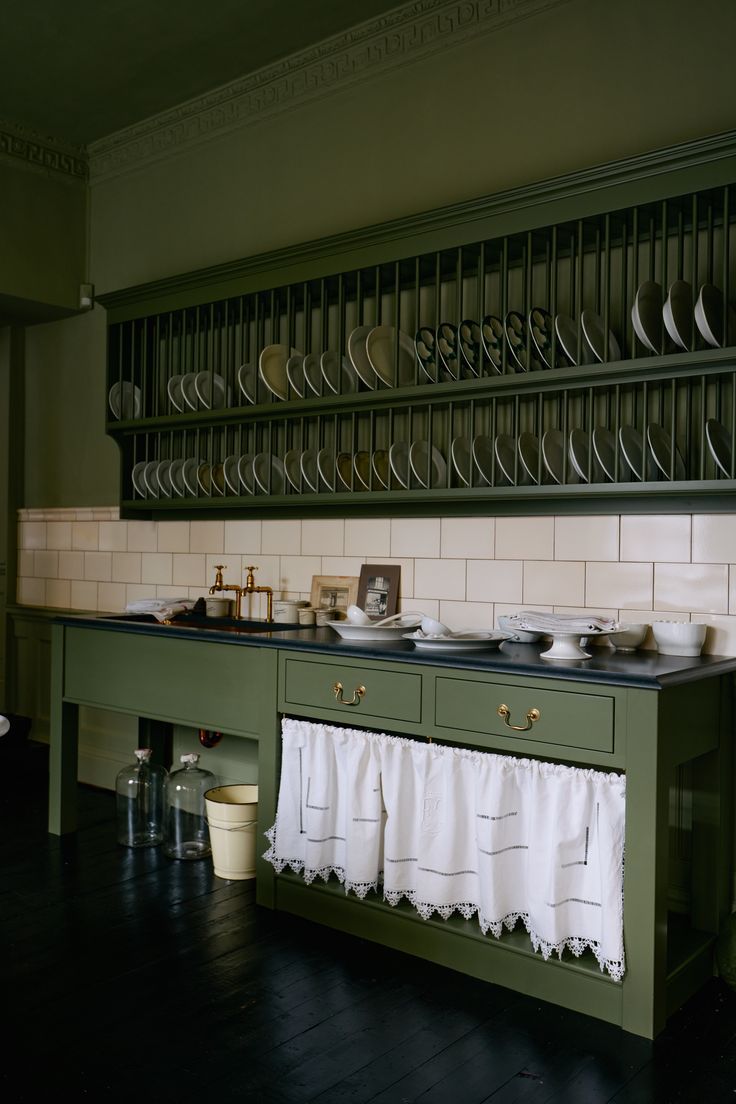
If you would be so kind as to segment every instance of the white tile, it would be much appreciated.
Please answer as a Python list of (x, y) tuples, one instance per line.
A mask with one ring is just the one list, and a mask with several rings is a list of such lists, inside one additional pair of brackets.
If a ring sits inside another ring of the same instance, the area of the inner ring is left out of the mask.
[(67, 550), (72, 548), (72, 525), (71, 521), (50, 521), (46, 523), (46, 547), (50, 549), (61, 550)]
[(553, 607), (553, 612), (561, 614), (580, 616), (596, 616), (604, 618), (609, 618), (613, 620), (618, 620), (618, 611), (616, 608), (599, 606), (592, 607), (564, 605), (558, 604)]
[(98, 606), (99, 610), (109, 612), (120, 612), (124, 611), (126, 603), (126, 585), (122, 582), (100, 582), (98, 585)]
[(609, 608), (615, 607), (621, 610), (634, 609), (653, 609), (653, 565), (649, 563), (608, 563), (588, 562), (586, 570), (586, 587), (584, 605), (590, 608), (598, 606)]
[(729, 614), (736, 614), (736, 564), (729, 564)]
[(20, 604), (27, 605), (34, 605), (43, 606), (45, 603), (46, 591), (46, 580), (38, 578), (19, 578), (17, 584), (17, 600)]
[(113, 554), (108, 552), (84, 552), (84, 580), (109, 581), (112, 579), (112, 558)]
[[(188, 598), (196, 601), (200, 598), (206, 599), (208, 595), (208, 588), (202, 587), (188, 587)], [(265, 613), (259, 616), (265, 617)]]
[[(381, 565), (398, 565), (401, 569), (399, 587), (399, 597), (411, 598), (414, 593), (414, 571), (415, 559), (406, 557), (405, 558), (391, 557), (382, 557), (377, 562)], [(405, 609), (409, 607), (404, 606)]]
[(180, 553), (186, 553), (190, 551), (190, 523), (186, 521), (166, 521), (158, 523), (157, 538), (157, 547), (159, 552)]
[(467, 600), (489, 603), (498, 601), (511, 602), (521, 602), (523, 593), (523, 566), (521, 561), (499, 560), (478, 560), (472, 559), (467, 561)]
[(53, 578), (46, 581), (45, 604), (50, 607), (65, 609), (71, 608), (71, 584), (70, 580)]
[(728, 566), (724, 564), (679, 564), (657, 563), (654, 569), (654, 607), (695, 612), (728, 614)]
[(20, 521), (18, 531), (18, 547), (24, 549), (45, 549), (47, 546), (47, 538), (46, 523), (42, 522)]
[(525, 560), (523, 568), (523, 601), (525, 605), (536, 608), (539, 603), (550, 603), (554, 605), (577, 605), (585, 603), (585, 566), (584, 562), (566, 561), (549, 562), (544, 560)]
[[(344, 550), (346, 555), (372, 558), (389, 556), (391, 552), (391, 523), (389, 519), (379, 518), (375, 519), (345, 519)], [(415, 555), (416, 551), (412, 551), (410, 555)]]
[(204, 554), (185, 554), (173, 553), (173, 562), (172, 582), (176, 585), (201, 587), (206, 585), (205, 570), (206, 562)]
[(143, 552), (153, 552), (157, 551), (158, 542), (157, 523), (150, 521), (127, 521), (128, 536), (127, 545), (128, 551)]
[(554, 517), (497, 517), (495, 528), (495, 558), (500, 559), (509, 559), (522, 560), (532, 556), (536, 560), (552, 560), (554, 556)]
[(216, 553), (224, 550), (224, 521), (192, 521), (190, 525), (189, 548), (190, 553)]
[(434, 598), (464, 601), (466, 597), (466, 565), (465, 560), (418, 559), (415, 562), (415, 577), (414, 581), (415, 599)]
[[(272, 587), (275, 594), (288, 584), (281, 578), (279, 557), (259, 554), (255, 555), (246, 552), (241, 558), (242, 565), (241, 576), (239, 581), (244, 586), (247, 578), (247, 570), (250, 564), (255, 568), (254, 577), (256, 585), (267, 585)], [(233, 570), (224, 573), (225, 581), (238, 582), (234, 576), (235, 570), (235, 560), (234, 556), (228, 556), (227, 562)], [(208, 584), (212, 577), (208, 576)]]
[(325, 574), (322, 570), (321, 558), (317, 556), (296, 556), (282, 555), (280, 559), (280, 575), (279, 584), (280, 590), (301, 591), (311, 591), (312, 577)]
[(440, 531), (441, 523), (439, 518), (412, 519), (394, 518), (391, 522), (391, 540), (390, 555), (396, 557), (411, 557), (438, 558), (440, 554)]
[(72, 609), (83, 611), (97, 611), (98, 607), (98, 587), (97, 582), (89, 581), (72, 580), (70, 599)]
[[(636, 611), (620, 609), (617, 617), (621, 623), (647, 624), (651, 626), (655, 620), (664, 620), (688, 622), (691, 614), (680, 611), (658, 611), (651, 609), (636, 609)], [(656, 650), (656, 642), (650, 630), (642, 645), (643, 650)]]
[(112, 554), (112, 568), (111, 581), (122, 583), (141, 583), (141, 553), (133, 552), (117, 552)]
[(301, 523), (301, 554), (306, 555), (334, 556), (339, 557), (344, 555), (345, 537), (345, 523), (343, 519), (304, 519)]
[(619, 560), (619, 519), (617, 515), (603, 516), (592, 515), (588, 517), (568, 516), (559, 516), (555, 518), (555, 536), (554, 555), (556, 560), (579, 560), (614, 561)]
[(99, 550), (104, 551), (120, 552), (127, 550), (127, 523), (124, 521), (99, 521)]
[(75, 521), (72, 525), (72, 548), (77, 550), (90, 551), (96, 551), (99, 547), (99, 523), (91, 521)]
[(33, 573), (35, 577), (54, 578), (58, 577), (58, 567), (59, 553), (56, 551), (39, 551), (33, 552), (34, 560), (34, 568)]
[(19, 550), (17, 561), (17, 575), (20, 577), (33, 577), (35, 573), (34, 570), (35, 554), (33, 550)]
[(420, 600), (413, 599), (408, 603), (399, 601), (399, 612), (420, 612), (427, 616), (432, 617), (436, 619), (440, 619), (440, 601), (436, 598), (427, 598), (425, 597)]
[(692, 522), (692, 561), (700, 563), (729, 563), (736, 560), (736, 513), (713, 515), (709, 514), (693, 515)]
[(244, 520), (242, 521), (225, 521), (224, 547), (225, 553), (241, 553), (248, 549), (258, 553), (261, 548), (261, 520)]
[(691, 619), (708, 625), (703, 651), (704, 654), (731, 656), (736, 656), (736, 616), (721, 616), (702, 614)]
[(442, 518), (441, 523), (441, 554), (442, 558), (492, 559), (494, 555), (495, 518)]
[(691, 532), (692, 528), (690, 515), (623, 515), (621, 519), (621, 539), (620, 560), (625, 561), (646, 561), (689, 562), (691, 557)]
[(152, 586), (136, 583), (129, 583), (125, 585), (125, 599), (126, 605), (143, 599), (152, 597)]
[[(521, 612), (526, 608), (523, 604), (498, 603), (497, 601), (494, 605), (495, 627), (498, 627), (498, 618), (501, 616), (509, 616)], [(553, 612), (553, 606), (540, 603), (535, 605), (535, 610), (546, 612)]]
[(59, 578), (78, 579), (82, 579), (84, 574), (84, 553), (80, 551), (59, 551), (58, 572)]
[(157, 584), (155, 588), (155, 596), (161, 598), (175, 598), (188, 597), (188, 593), (187, 588), (178, 587), (170, 585), (165, 585)]
[[(221, 566), (224, 583), (241, 585), (245, 584), (245, 573), (243, 569), (243, 560), (240, 555), (216, 553), (206, 555), (206, 573), (205, 580), (208, 587), (214, 584), (218, 566)], [(247, 563), (253, 563), (253, 559), (249, 559)], [(256, 572), (256, 582), (260, 572)]]
[(278, 555), (288, 553), (299, 555), (301, 548), (301, 523), (297, 520), (267, 520), (262, 522), (261, 541), (261, 548), (264, 553)]
[(470, 630), (492, 630), (494, 626), (494, 608), (493, 603), (476, 602), (465, 602), (442, 600), (439, 604), (439, 620), (453, 631)]
[(326, 575), (343, 575), (359, 577), (361, 569), (363, 565), (362, 561), (358, 558), (339, 556), (323, 556), (321, 559), (321, 574)]
[[(142, 553), (141, 558), (141, 567), (140, 582), (171, 585), (173, 577), (172, 553)], [(125, 581), (138, 581), (134, 579)]]

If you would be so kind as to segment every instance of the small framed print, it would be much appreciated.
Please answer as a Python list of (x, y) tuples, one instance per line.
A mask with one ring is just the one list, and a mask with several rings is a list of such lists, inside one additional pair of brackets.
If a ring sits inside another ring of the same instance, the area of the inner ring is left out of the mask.
[(364, 564), (361, 569), (358, 590), (357, 604), (372, 620), (394, 615), (397, 611), (401, 565), (382, 565)]
[(350, 604), (356, 604), (358, 589), (358, 578), (354, 576), (313, 576), (312, 581), (310, 601), (311, 606), (317, 610), (338, 613), (338, 611), (344, 612)]

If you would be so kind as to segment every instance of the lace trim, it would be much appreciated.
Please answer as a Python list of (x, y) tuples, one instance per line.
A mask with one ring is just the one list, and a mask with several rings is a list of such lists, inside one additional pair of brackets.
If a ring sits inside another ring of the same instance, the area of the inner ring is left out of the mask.
[[(418, 900), (414, 890), (384, 890), (382, 898), (394, 908), (403, 899), (407, 900), (424, 920), (428, 920), (436, 913), (446, 921), (457, 911), (468, 921), (476, 915), (483, 935), (490, 933), (497, 939), (501, 937), (504, 929), (511, 932), (520, 920), (529, 936), (534, 952), (540, 952), (545, 962), (555, 953), (560, 959), (566, 949), (579, 958), (587, 948), (592, 952), (602, 972), (606, 972), (616, 981), (622, 981), (625, 971), (625, 960), (612, 960), (604, 958), (598, 941), (570, 935), (557, 943), (547, 942), (532, 929), (529, 914), (522, 912), (512, 912), (499, 919), (491, 919), (483, 914), (477, 904), (470, 902), (459, 902), (443, 905)], [(373, 882), (355, 882), (347, 878), (344, 868), (333, 865), (316, 868), (306, 867), (303, 859), (277, 857), (274, 851), (276, 824), (265, 833), (272, 845), (263, 856), (279, 874), (288, 866), (295, 874), (301, 874), (308, 885), (318, 877), (326, 882), (333, 874), (344, 887), (346, 895), (353, 893), (362, 900), (370, 890), (378, 893), (383, 884), (383, 871)]]

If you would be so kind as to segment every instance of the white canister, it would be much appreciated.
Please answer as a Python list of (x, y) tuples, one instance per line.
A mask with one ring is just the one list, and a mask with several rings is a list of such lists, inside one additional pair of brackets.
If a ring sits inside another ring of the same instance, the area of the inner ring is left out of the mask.
[(209, 617), (225, 617), (230, 616), (231, 610), (231, 600), (219, 597), (208, 597), (206, 600), (206, 615)]
[(308, 607), (303, 607), (298, 610), (298, 616), (299, 624), (303, 626), (310, 626), (315, 624), (315, 612), (314, 608)]
[(289, 599), (273, 600), (273, 618), (275, 622), (298, 623), (298, 611), (300, 604), (299, 600)]

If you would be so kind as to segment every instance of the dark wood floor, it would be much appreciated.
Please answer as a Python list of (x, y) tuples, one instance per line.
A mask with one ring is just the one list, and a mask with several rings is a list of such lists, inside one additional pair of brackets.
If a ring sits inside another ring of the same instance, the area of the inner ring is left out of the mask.
[(275, 1102), (471, 1104), (571, 1104), (736, 1101), (736, 994), (716, 980), (672, 1020), (667, 1032), (653, 1045), (610, 1026), (389, 950), (255, 907), (253, 882), (229, 883), (214, 877), (210, 862), (169, 862), (156, 850), (132, 851), (116, 846), (113, 795), (80, 786), (81, 829), (75, 837), (47, 836), (45, 757), (36, 754), (5, 770), (0, 778), (0, 1056), (0, 1102), (37, 1101), (62, 1092), (72, 1101), (181, 1102)]

